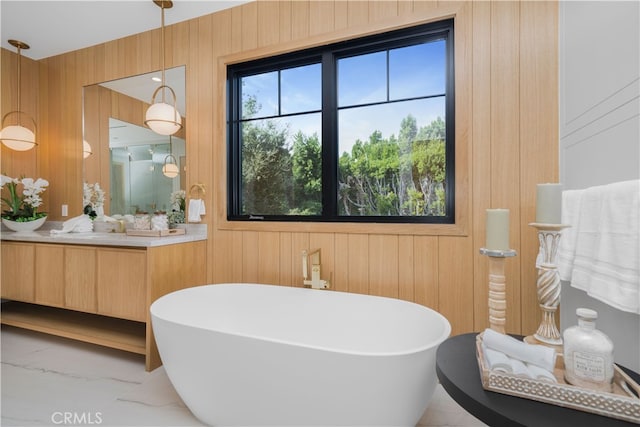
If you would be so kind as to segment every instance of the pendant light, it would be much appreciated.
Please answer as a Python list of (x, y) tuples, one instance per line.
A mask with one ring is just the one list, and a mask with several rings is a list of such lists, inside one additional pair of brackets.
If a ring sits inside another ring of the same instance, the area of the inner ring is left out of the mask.
[(165, 157), (162, 172), (165, 176), (172, 179), (176, 177), (179, 173), (179, 169), (177, 164), (177, 160), (173, 154), (172, 147), (172, 138), (173, 137), (169, 136), (170, 147), (169, 150), (169, 154)]
[[(17, 110), (11, 111), (3, 116), (1, 124), (0, 138), (3, 144), (9, 148), (18, 151), (26, 151), (36, 146), (36, 124), (33, 118), (20, 110), (21, 69), (21, 49), (29, 49), (29, 45), (20, 41), (11, 39), (7, 41), (17, 49)], [(21, 118), (26, 116), (32, 126), (33, 130), (23, 126)], [(15, 124), (5, 126), (5, 122), (7, 118), (16, 115)]]
[(86, 140), (83, 140), (83, 158), (85, 159), (89, 157), (89, 156), (93, 154), (91, 146)]
[[(180, 112), (177, 109), (177, 102), (175, 93), (172, 88), (166, 85), (165, 76), (165, 41), (164, 32), (165, 28), (164, 19), (164, 10), (173, 7), (173, 2), (169, 0), (153, 0), (155, 4), (161, 8), (161, 40), (162, 78), (161, 85), (154, 91), (151, 101), (151, 106), (147, 109), (144, 123), (153, 131), (162, 135), (173, 135), (182, 128)], [(168, 91), (172, 97), (173, 105), (166, 102), (166, 94)], [(162, 98), (156, 103), (156, 98), (160, 92)]]

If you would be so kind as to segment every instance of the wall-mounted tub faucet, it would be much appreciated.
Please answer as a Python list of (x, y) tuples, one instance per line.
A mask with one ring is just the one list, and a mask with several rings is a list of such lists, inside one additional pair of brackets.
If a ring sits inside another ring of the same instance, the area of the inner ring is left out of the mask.
[[(310, 253), (305, 250), (302, 251), (303, 280), (303, 284), (312, 288), (313, 289), (328, 289), (330, 285), (329, 281), (321, 279), (321, 265), (320, 248)], [(308, 280), (308, 263), (311, 262), (311, 280)]]

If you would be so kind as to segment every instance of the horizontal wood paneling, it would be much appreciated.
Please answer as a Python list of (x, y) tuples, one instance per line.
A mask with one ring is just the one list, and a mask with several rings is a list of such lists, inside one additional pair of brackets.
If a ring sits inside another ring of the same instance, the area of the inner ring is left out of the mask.
[[(527, 225), (534, 208), (534, 184), (557, 180), (557, 4), (553, 2), (501, 2), (369, 1), (260, 1), (168, 27), (167, 66), (187, 65), (187, 186), (197, 182), (205, 184), (209, 238), (207, 245), (207, 282), (262, 281), (301, 286), (301, 249), (322, 248), (322, 278), (332, 277), (333, 289), (393, 296), (417, 302), (444, 312), (451, 322), (454, 334), (487, 327), (486, 303), (487, 261), (477, 253), (484, 243), (484, 209), (501, 206), (511, 209), (511, 244), (519, 256), (506, 262), (509, 291), (508, 332), (532, 333), (537, 323), (537, 303), (532, 289), (534, 256), (538, 248), (534, 233)], [(458, 210), (456, 227), (378, 225), (366, 228), (340, 224), (246, 224), (230, 226), (225, 223), (225, 59), (243, 60), (453, 16), (456, 20), (456, 114)], [(52, 185), (46, 202), (54, 220), (59, 218), (60, 203), (68, 203), (73, 216), (81, 210), (82, 163), (80, 159), (82, 86), (150, 71), (160, 68), (158, 29), (31, 64), (41, 76), (32, 78), (39, 100), (37, 111), (43, 141), (36, 154), (21, 163), (3, 148), (2, 171), (47, 173)], [(2, 110), (11, 102), (6, 98), (13, 75), (10, 68), (11, 53), (3, 51), (2, 76)]]

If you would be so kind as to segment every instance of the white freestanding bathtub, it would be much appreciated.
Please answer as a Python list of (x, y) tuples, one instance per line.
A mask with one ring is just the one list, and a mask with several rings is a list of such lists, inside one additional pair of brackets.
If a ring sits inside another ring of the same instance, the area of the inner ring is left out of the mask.
[(339, 292), (256, 284), (220, 284), (183, 289), (161, 297), (151, 305), (152, 325), (161, 358), (169, 378), (184, 402), (198, 419), (211, 426), (415, 426), (428, 405), (437, 382), (435, 367), (436, 348), (450, 335), (450, 324), (442, 315), (421, 305), (395, 299)]

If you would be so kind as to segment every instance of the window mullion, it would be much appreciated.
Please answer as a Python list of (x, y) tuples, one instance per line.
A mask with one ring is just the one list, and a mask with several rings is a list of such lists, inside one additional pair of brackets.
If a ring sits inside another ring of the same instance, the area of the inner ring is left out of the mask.
[(390, 100), (390, 52), (388, 48), (386, 51), (386, 101), (389, 102)]
[(337, 154), (338, 150), (337, 111), (337, 75), (336, 64), (334, 55), (330, 52), (325, 52), (322, 57), (322, 135), (321, 139), (322, 143), (322, 200), (323, 210), (322, 215), (325, 219), (337, 217), (337, 176), (338, 164)]
[[(242, 135), (241, 127), (242, 107), (242, 102), (236, 102), (229, 108), (228, 113), (230, 117), (229, 124), (229, 131), (233, 142), (238, 140), (238, 143), (232, 143), (228, 144), (228, 161), (231, 166), (229, 169), (227, 178), (236, 191), (230, 192), (230, 202), (228, 208), (228, 213), (236, 213), (240, 211), (241, 207), (242, 181), (242, 161), (241, 157)], [(235, 100), (242, 100), (242, 89), (240, 83), (240, 77), (235, 75), (229, 81), (229, 86), (228, 90), (232, 93), (231, 97)]]
[(278, 109), (277, 114), (279, 117), (282, 113), (281, 104), (282, 104), (281, 89), (281, 84), (282, 78), (281, 74), (281, 70), (280, 68), (277, 72), (278, 77), (277, 80), (277, 86), (278, 84), (277, 93), (277, 97)]

